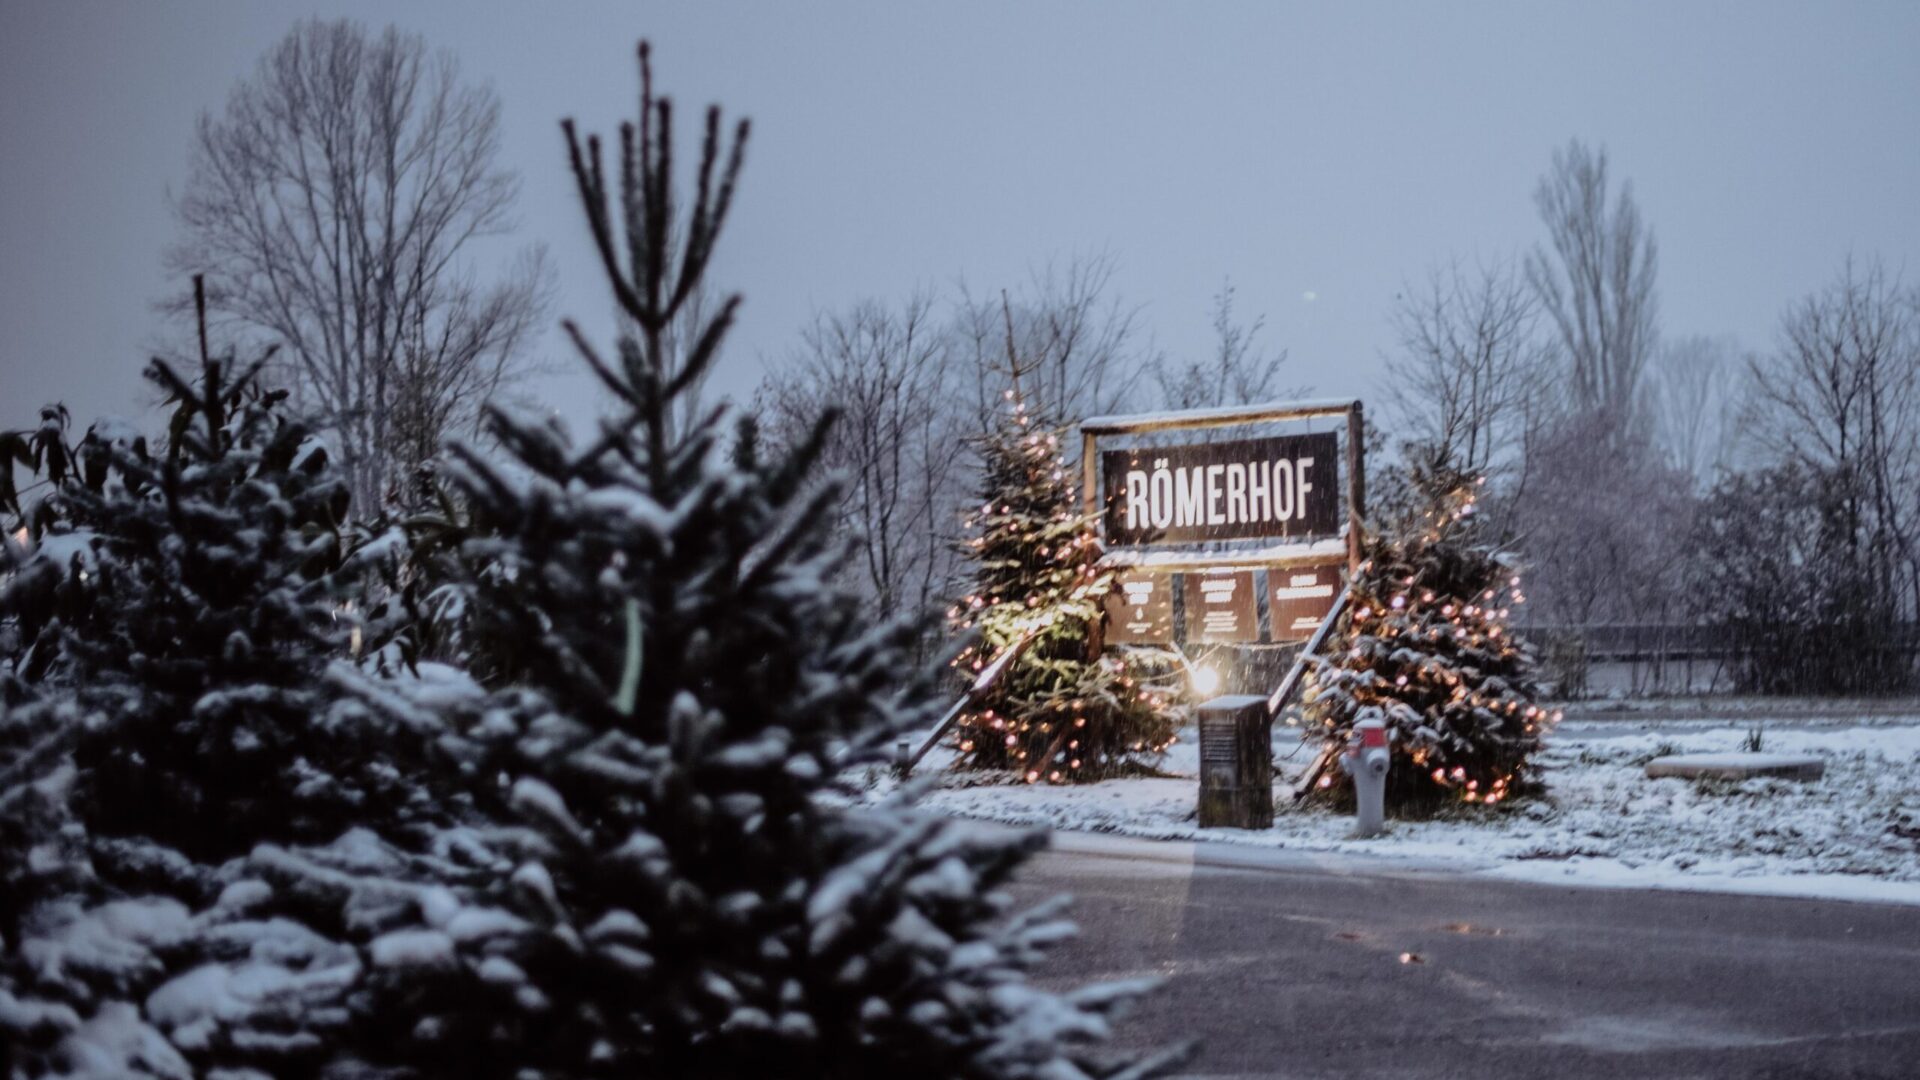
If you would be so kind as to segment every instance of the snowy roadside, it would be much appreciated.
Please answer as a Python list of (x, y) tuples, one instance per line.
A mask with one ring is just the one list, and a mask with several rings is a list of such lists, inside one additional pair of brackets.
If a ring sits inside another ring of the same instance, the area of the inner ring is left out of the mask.
[[(932, 754), (922, 768), (935, 784), (920, 805), (953, 816), (1090, 832), (1415, 860), (1503, 878), (1572, 885), (1697, 890), (1819, 897), (1920, 905), (1920, 716), (1840, 727), (1767, 725), (1765, 750), (1819, 756), (1827, 762), (1826, 778), (1807, 784), (1778, 780), (1727, 781), (1647, 780), (1642, 768), (1654, 755), (1737, 750), (1748, 731), (1739, 725), (1689, 723), (1567, 722), (1553, 735), (1545, 755), (1549, 798), (1440, 820), (1393, 822), (1382, 839), (1351, 840), (1349, 817), (1295, 807), (1279, 792), (1275, 825), (1269, 830), (1199, 829), (1195, 823), (1196, 747), (1191, 730), (1182, 733), (1164, 767), (1179, 778), (1119, 780), (1081, 787), (980, 785), (946, 772)], [(1282, 764), (1289, 777), (1301, 770), (1311, 751), (1303, 748)], [(1281, 759), (1295, 748), (1292, 731), (1274, 736)], [(871, 790), (876, 796), (893, 785), (881, 780)]]

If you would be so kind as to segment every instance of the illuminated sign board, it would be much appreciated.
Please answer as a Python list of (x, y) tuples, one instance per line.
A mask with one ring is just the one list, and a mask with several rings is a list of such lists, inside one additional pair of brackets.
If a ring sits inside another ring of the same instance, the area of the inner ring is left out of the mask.
[(1102, 456), (1105, 539), (1109, 546), (1265, 539), (1307, 539), (1337, 535), (1340, 523), (1340, 449), (1337, 436), (1331, 432), (1171, 446), (1105, 451)]

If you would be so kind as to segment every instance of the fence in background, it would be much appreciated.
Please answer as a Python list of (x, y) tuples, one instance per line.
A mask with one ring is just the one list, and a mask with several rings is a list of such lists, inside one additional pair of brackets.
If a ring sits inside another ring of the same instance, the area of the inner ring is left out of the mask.
[[(1672, 623), (1608, 623), (1584, 625), (1517, 625), (1514, 631), (1533, 643), (1547, 676), (1565, 696), (1660, 693), (1665, 694), (1710, 693), (1734, 689), (1735, 674), (1761, 654), (1734, 627)], [(1889, 629), (1878, 648), (1899, 654), (1910, 667), (1920, 660), (1920, 623), (1905, 623)]]

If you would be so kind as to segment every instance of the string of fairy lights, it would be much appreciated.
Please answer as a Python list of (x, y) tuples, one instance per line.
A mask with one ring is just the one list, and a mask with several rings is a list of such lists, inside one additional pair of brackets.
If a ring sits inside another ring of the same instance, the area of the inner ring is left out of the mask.
[[(1531, 663), (1507, 625), (1514, 605), (1525, 602), (1520, 575), (1508, 573), (1500, 584), (1465, 598), (1419, 584), (1420, 567), (1384, 582), (1374, 575), (1374, 560), (1363, 562), (1349, 617), (1353, 633), (1345, 663), (1323, 673), (1319, 694), (1346, 695), (1337, 708), (1323, 709), (1323, 726), (1333, 728), (1364, 705), (1383, 705), (1391, 717), (1393, 702), (1410, 711), (1402, 734), (1410, 737), (1409, 757), (1418, 768), (1434, 765), (1428, 775), (1436, 785), (1457, 790), (1462, 801), (1492, 805), (1512, 796), (1516, 768), (1502, 768), (1489, 775), (1476, 776), (1464, 765), (1450, 763), (1450, 749), (1466, 752), (1471, 732), (1484, 740), (1505, 731), (1509, 722), (1517, 723), (1512, 756), (1520, 758), (1558, 723), (1562, 714), (1537, 705), (1526, 688), (1501, 674)], [(1426, 512), (1427, 525), (1401, 558), (1415, 564), (1447, 537), (1448, 529), (1474, 515), (1481, 480), (1455, 488), (1446, 506)]]

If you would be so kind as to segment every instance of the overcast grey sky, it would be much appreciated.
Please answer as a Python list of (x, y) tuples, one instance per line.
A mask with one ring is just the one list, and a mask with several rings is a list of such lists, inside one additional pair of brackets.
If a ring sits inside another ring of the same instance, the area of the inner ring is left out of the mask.
[[(1553, 149), (1573, 136), (1605, 145), (1657, 233), (1665, 332), (1732, 334), (1750, 346), (1770, 343), (1781, 306), (1826, 281), (1848, 253), (1878, 254), (1913, 279), (1920, 262), (1920, 3), (978, 4), (77, 3), (0, 0), (0, 427), (30, 424), (39, 403), (64, 398), (82, 423), (101, 411), (135, 415), (146, 397), (137, 374), (159, 323), (150, 302), (185, 285), (162, 277), (160, 250), (174, 234), (165, 193), (182, 182), (190, 129), (300, 16), (348, 14), (378, 26), (391, 19), (460, 55), (467, 75), (492, 81), (504, 103), (504, 156), (523, 175), (523, 235), (548, 242), (559, 270), (558, 312), (598, 320), (609, 306), (566, 175), (557, 121), (566, 114), (605, 132), (634, 109), (633, 42), (653, 38), (659, 84), (686, 107), (715, 101), (755, 122), (744, 187), (716, 274), (747, 301), (719, 381), (736, 394), (750, 389), (814, 308), (965, 279), (989, 293), (1048, 259), (1106, 250), (1120, 262), (1115, 285), (1175, 358), (1209, 348), (1208, 299), (1230, 276), (1245, 315), (1267, 314), (1266, 344), (1292, 350), (1286, 384), (1310, 383), (1318, 394), (1372, 394), (1395, 291), (1438, 259), (1511, 254), (1542, 238), (1530, 194)], [(570, 417), (592, 409), (588, 383), (563, 376), (535, 388)]]

